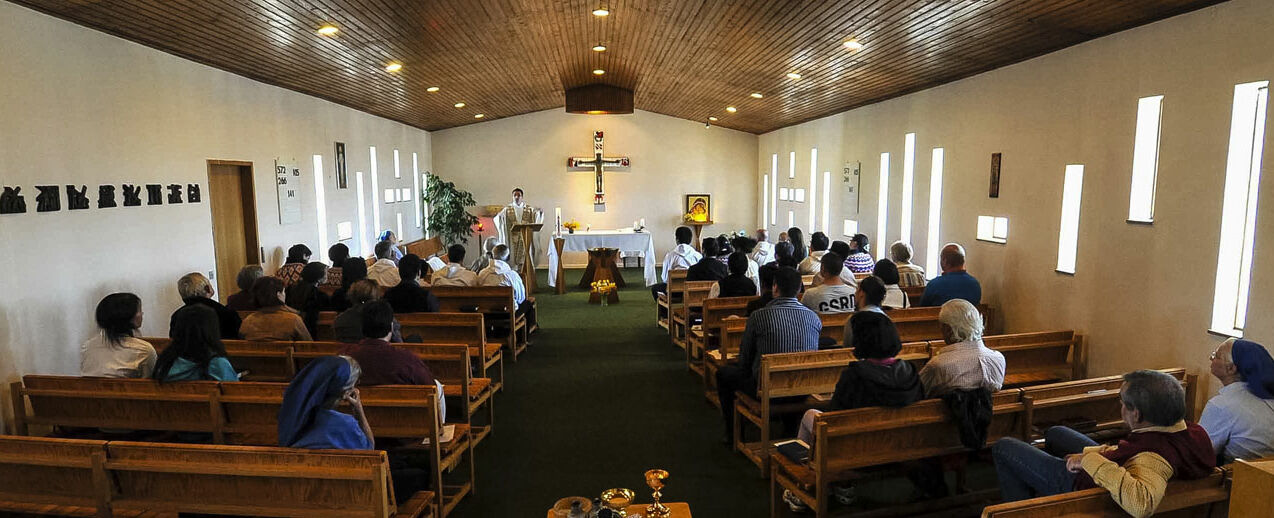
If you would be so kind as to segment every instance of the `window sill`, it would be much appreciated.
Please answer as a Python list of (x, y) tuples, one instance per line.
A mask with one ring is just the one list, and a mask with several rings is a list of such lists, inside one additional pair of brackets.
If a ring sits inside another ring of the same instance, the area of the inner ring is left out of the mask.
[(979, 237), (975, 240), (986, 242), (1001, 244), (1007, 244), (1007, 239), (989, 238), (985, 238)]
[(1155, 222), (1152, 220), (1147, 220), (1127, 219), (1126, 222), (1130, 224), (1151, 226)]
[(1065, 271), (1059, 269), (1055, 269), (1055, 272), (1061, 274), (1068, 276), (1073, 277), (1075, 276), (1075, 272), (1071, 272)]
[(1228, 338), (1242, 338), (1242, 332), (1240, 331), (1236, 335), (1234, 330), (1228, 331), (1222, 331), (1209, 328), (1207, 333), (1217, 336)]

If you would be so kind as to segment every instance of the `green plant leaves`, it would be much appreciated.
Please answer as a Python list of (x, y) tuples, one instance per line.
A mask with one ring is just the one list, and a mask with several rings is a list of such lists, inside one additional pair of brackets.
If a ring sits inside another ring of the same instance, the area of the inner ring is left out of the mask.
[(429, 213), (429, 221), (428, 230), (441, 238), (444, 244), (457, 243), (467, 243), (468, 238), (472, 233), (472, 227), (480, 221), (477, 217), (467, 212), (466, 207), (475, 206), (476, 202), (470, 192), (457, 189), (454, 183), (443, 181), (439, 176), (431, 174), (427, 176), (427, 183), (422, 203), (428, 203)]

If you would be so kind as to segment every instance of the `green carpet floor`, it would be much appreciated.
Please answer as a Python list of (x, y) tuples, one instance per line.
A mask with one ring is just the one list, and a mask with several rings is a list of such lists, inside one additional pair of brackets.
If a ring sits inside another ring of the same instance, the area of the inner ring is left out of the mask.
[[(584, 496), (592, 498), (611, 487), (625, 487), (636, 491), (639, 502), (650, 502), (650, 490), (644, 485), (643, 472), (654, 467), (670, 471), (665, 501), (690, 501), (695, 517), (758, 517), (768, 515), (769, 485), (750, 462), (718, 442), (721, 432), (720, 414), (703, 398), (700, 378), (686, 370), (683, 351), (671, 344), (666, 333), (654, 323), (654, 303), (638, 269), (623, 271), (629, 287), (620, 292), (621, 303), (606, 307), (587, 304), (587, 293), (574, 289), (565, 295), (552, 295), (541, 272), (538, 298), (540, 332), (533, 336), (531, 347), (515, 363), (506, 355), (506, 389), (496, 397), (495, 432), (476, 448), (477, 492), (463, 501), (453, 515), (463, 518), (494, 517), (540, 517), (561, 496)], [(578, 283), (582, 270), (566, 273), (568, 287)]]

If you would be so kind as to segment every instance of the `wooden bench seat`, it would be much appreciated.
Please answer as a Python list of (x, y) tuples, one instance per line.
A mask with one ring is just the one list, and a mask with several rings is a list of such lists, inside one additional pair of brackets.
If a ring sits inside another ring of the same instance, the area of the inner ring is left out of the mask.
[[(480, 287), (435, 287), (430, 290), (439, 300), (441, 313), (473, 313), (484, 314), (508, 323), (509, 329), (504, 344), (512, 355), (515, 362), (520, 354), (528, 347), (530, 333), (534, 330), (529, 327), (525, 315), (517, 315), (518, 305), (514, 302), (512, 286), (484, 286)], [(534, 306), (534, 298), (528, 293), (528, 299)], [(486, 325), (492, 324), (489, 317)]]
[(672, 329), (670, 324), (671, 316), (682, 303), (681, 295), (687, 271), (686, 269), (669, 271), (666, 292), (657, 294), (656, 301), (656, 324), (671, 333)]
[(692, 320), (698, 318), (702, 312), (703, 303), (716, 281), (687, 281), (683, 283), (681, 294), (682, 304), (672, 313), (670, 333), (674, 344), (686, 350), (688, 369), (690, 362), (689, 338)]
[[(1062, 494), (988, 506), (983, 511), (982, 518), (1125, 518), (1129, 515), (1115, 503), (1107, 489), (1095, 488)], [(1155, 516), (1175, 518), (1222, 518), (1227, 517), (1230, 488), (1227, 478), (1229, 474), (1229, 469), (1217, 468), (1210, 476), (1195, 480), (1174, 480), (1169, 482), (1163, 499), (1155, 511)]]
[[(396, 315), (402, 327), (403, 337), (419, 335), (422, 342), (432, 344), (468, 344), (478, 378), (494, 378), (495, 390), (502, 390), (504, 378), (502, 343), (488, 341), (484, 313), (452, 313), (408, 313)], [(494, 369), (494, 377), (489, 374)]]
[(743, 297), (705, 298), (702, 303), (702, 322), (700, 326), (692, 327), (688, 340), (687, 360), (689, 368), (701, 376), (705, 374), (704, 356), (705, 351), (719, 347), (720, 334), (724, 319), (731, 317), (745, 317), (748, 303), (759, 298), (753, 295)]

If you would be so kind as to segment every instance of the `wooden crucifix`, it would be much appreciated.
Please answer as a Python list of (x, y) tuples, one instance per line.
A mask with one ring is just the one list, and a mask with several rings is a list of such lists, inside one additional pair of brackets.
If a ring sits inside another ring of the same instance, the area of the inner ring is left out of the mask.
[(616, 168), (627, 168), (630, 164), (629, 157), (603, 157), (603, 131), (595, 131), (593, 138), (593, 157), (589, 158), (572, 157), (568, 159), (568, 168), (576, 170), (592, 170), (595, 174), (594, 212), (605, 212), (604, 184), (603, 173)]

